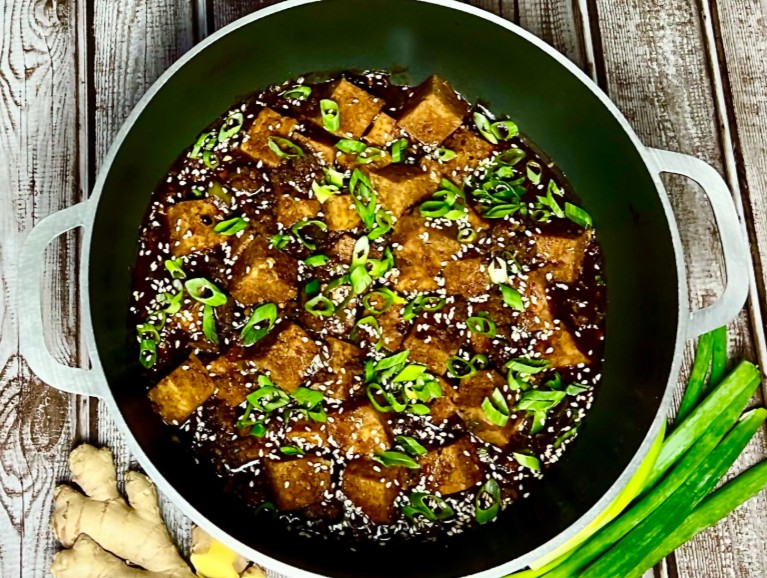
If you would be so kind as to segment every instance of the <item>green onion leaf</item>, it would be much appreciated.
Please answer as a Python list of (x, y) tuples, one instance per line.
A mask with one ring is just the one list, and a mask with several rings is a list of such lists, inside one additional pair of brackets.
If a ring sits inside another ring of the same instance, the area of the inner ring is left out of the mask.
[(521, 358), (513, 358), (504, 365), (505, 368), (511, 371), (524, 374), (535, 374), (544, 371), (551, 363), (547, 360), (543, 359)]
[(392, 379), (392, 383), (404, 382), (417, 380), (420, 377), (427, 371), (424, 365), (411, 364), (406, 366)]
[(383, 451), (374, 455), (372, 459), (380, 463), (386, 467), (399, 466), (411, 469), (419, 469), (420, 466), (416, 460), (404, 453), (396, 451)]
[(450, 161), (456, 158), (457, 153), (453, 150), (447, 148), (441, 147), (437, 149), (435, 154), (438, 161), (445, 163)]
[(389, 232), (393, 226), (393, 217), (391, 213), (382, 209), (380, 209), (375, 212), (375, 220), (376, 226), (369, 232), (368, 237), (370, 240), (374, 240)]
[(543, 169), (541, 165), (536, 161), (531, 160), (527, 162), (526, 169), (526, 173), (527, 177), (532, 183), (536, 185), (540, 184)]
[(225, 142), (240, 131), (244, 122), (244, 117), (243, 113), (238, 111), (229, 116), (219, 130), (218, 138), (218, 142), (221, 143)]
[(336, 308), (334, 303), (328, 298), (321, 294), (319, 294), (305, 303), (304, 307), (306, 311), (317, 317), (331, 317), (335, 312)]
[(184, 285), (188, 293), (196, 300), (206, 305), (215, 306), (224, 305), (227, 301), (227, 297), (216, 285), (204, 278), (194, 278), (186, 281)]
[(518, 311), (522, 311), (525, 309), (521, 295), (516, 289), (504, 284), (499, 285), (502, 294), (502, 298), (505, 304)]
[(281, 250), (285, 248), (289, 243), (291, 239), (290, 235), (283, 233), (277, 233), (271, 237), (270, 241), (270, 245), (276, 249)]
[(541, 471), (541, 467), (539, 459), (535, 456), (527, 453), (516, 452), (512, 452), (512, 455), (517, 462), (521, 465), (535, 471)]
[(500, 510), (501, 500), (501, 490), (496, 480), (491, 478), (481, 488), (476, 498), (475, 505), (475, 518), (479, 524), (485, 524), (496, 518)]
[(329, 261), (329, 256), (322, 254), (317, 254), (309, 257), (304, 260), (304, 264), (310, 267), (318, 267), (326, 265)]
[(219, 165), (219, 160), (216, 154), (211, 151), (204, 151), (202, 154), (204, 164), (209, 168), (214, 169)]
[[(364, 296), (362, 304), (363, 303), (364, 310), (374, 315), (379, 315), (385, 312), (394, 304), (400, 304), (405, 303), (405, 300), (388, 288), (384, 287), (373, 291)], [(383, 304), (377, 305), (373, 302), (374, 299)]]
[(301, 456), (305, 454), (305, 451), (300, 448), (296, 446), (283, 446), (279, 448), (281, 453), (287, 456)]
[(182, 268), (182, 262), (181, 258), (166, 260), (164, 264), (166, 269), (170, 273), (172, 278), (181, 280), (186, 278), (186, 275)]
[(473, 118), (475, 125), (478, 130), (486, 140), (493, 144), (497, 144), (498, 140), (493, 131), (490, 121), (484, 114), (475, 111)]
[(492, 283), (500, 284), (508, 282), (509, 277), (508, 272), (508, 265), (506, 261), (499, 257), (494, 257), (489, 266), (488, 267), (488, 274)]
[(462, 379), (471, 377), (475, 375), (477, 370), (470, 360), (466, 360), (457, 356), (451, 356), (446, 363), (449, 377), (452, 377)]
[(337, 186), (330, 184), (321, 185), (315, 181), (316, 182), (312, 182), (312, 190), (316, 198), (320, 203), (324, 203), (331, 197), (339, 192), (339, 188)]
[(220, 222), (214, 227), (214, 232), (220, 234), (230, 236), (235, 234), (245, 229), (248, 225), (248, 221), (247, 221), (241, 217), (237, 217)]
[(444, 499), (434, 495), (418, 492), (414, 492), (410, 497), (410, 504), (404, 506), (402, 510), (403, 514), (411, 521), (418, 517), (423, 517), (430, 521), (442, 521), (451, 517), (456, 513), (453, 509)]
[(340, 126), (340, 116), (339, 105), (334, 100), (328, 99), (322, 99), (320, 102), (320, 108), (323, 124), (326, 129), (331, 132), (335, 132), (339, 130)]
[(343, 188), (344, 184), (344, 174), (331, 168), (324, 168), (325, 179), (328, 184), (336, 187), (339, 189)]
[(460, 243), (471, 243), (476, 240), (477, 236), (477, 231), (470, 227), (465, 227), (458, 230), (457, 239)]
[(369, 254), (369, 240), (365, 235), (356, 240), (353, 250), (350, 268), (354, 268), (365, 264)]
[(357, 163), (362, 164), (369, 164), (378, 160), (382, 158), (384, 154), (384, 151), (376, 147), (368, 146), (358, 155), (357, 159)]
[(377, 320), (372, 316), (366, 316), (357, 321), (351, 331), (350, 336), (353, 341), (356, 341), (359, 328), (369, 326), (373, 328), (373, 332), (377, 335), (377, 341), (375, 346), (378, 351), (383, 346), (382, 339), (382, 333), (381, 328)]
[[(259, 376), (259, 380), (260, 388), (249, 394), (246, 399), (255, 409), (265, 413), (270, 413), (275, 410), (284, 407), (290, 403), (290, 398), (283, 390), (271, 384), (271, 381), (265, 376)], [(261, 380), (260, 377), (265, 377), (267, 380)]]
[(304, 237), (301, 231), (306, 227), (310, 226), (314, 226), (324, 231), (328, 229), (327, 224), (322, 221), (314, 219), (303, 219), (296, 223), (291, 227), (291, 231), (302, 244), (311, 250), (316, 250), (316, 243)]
[(409, 350), (404, 350), (402, 351), (380, 360), (375, 364), (375, 371), (380, 372), (389, 369), (398, 368), (407, 361), (409, 354)]
[(139, 359), (140, 363), (147, 369), (151, 368), (155, 363), (157, 359), (157, 342), (153, 340), (142, 340), (140, 344)]
[(154, 324), (150, 323), (145, 323), (137, 326), (136, 328), (139, 341), (150, 340), (157, 342), (161, 341), (160, 335), (158, 329)]
[(427, 449), (414, 438), (410, 436), (401, 435), (399, 436), (395, 436), (395, 442), (401, 446), (410, 454), (414, 456), (419, 456), (427, 454)]
[(481, 407), (488, 419), (496, 426), (503, 427), (507, 424), (509, 417), (509, 408), (506, 400), (499, 388), (495, 388), (490, 397), (485, 397), (481, 405)]
[(241, 331), (241, 338), (243, 345), (247, 347), (252, 345), (267, 335), (275, 325), (277, 314), (277, 306), (273, 303), (266, 303), (254, 310), (246, 324)]
[(366, 144), (363, 142), (351, 139), (340, 139), (334, 146), (345, 153), (358, 155), (364, 152), (368, 148)]
[(184, 293), (180, 289), (177, 293), (173, 294), (166, 292), (157, 296), (158, 303), (168, 303), (168, 304), (164, 311), (167, 315), (173, 315), (181, 309)]
[(503, 121), (499, 121), (492, 123), (490, 130), (497, 139), (502, 140), (509, 140), (519, 134), (519, 130), (516, 124), (510, 120), (505, 120)]
[(211, 131), (211, 132), (202, 133), (199, 137), (192, 149), (189, 155), (189, 158), (196, 158), (200, 157), (203, 151), (210, 151), (215, 145), (217, 141), (217, 136), (215, 132)]
[(409, 143), (407, 138), (400, 138), (394, 142), (391, 146), (391, 158), (393, 163), (400, 163), (403, 159), (403, 154), (406, 150)]
[(571, 203), (566, 202), (564, 212), (566, 217), (578, 225), (584, 228), (592, 228), (592, 219), (589, 213), (583, 209)]
[(468, 317), (466, 324), (471, 332), (487, 336), (491, 338), (496, 335), (496, 326), (495, 322), (488, 318), (486, 314), (478, 314), (480, 315)]
[(312, 90), (310, 86), (300, 85), (295, 86), (282, 92), (282, 96), (287, 99), (301, 100), (305, 100), (311, 94)]
[(266, 425), (262, 422), (255, 422), (252, 426), (249, 435), (256, 437), (263, 437), (266, 433)]
[(281, 158), (294, 158), (302, 156), (304, 153), (302, 148), (291, 141), (285, 138), (273, 136), (268, 137), (268, 145), (271, 150)]
[(203, 333), (213, 344), (218, 345), (219, 341), (216, 329), (216, 323), (214, 315), (214, 308), (209, 305), (205, 305), (203, 309)]
[(585, 384), (571, 383), (573, 384), (568, 385), (565, 391), (567, 395), (576, 396), (586, 392), (591, 389), (589, 385)]

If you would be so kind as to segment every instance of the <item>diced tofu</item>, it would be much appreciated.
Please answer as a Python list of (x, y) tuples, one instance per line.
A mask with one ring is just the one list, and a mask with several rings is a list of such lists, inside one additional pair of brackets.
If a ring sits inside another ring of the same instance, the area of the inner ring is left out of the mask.
[(381, 169), (370, 171), (370, 181), (378, 195), (378, 200), (382, 207), (398, 218), (412, 205), (424, 199), (438, 189), (438, 180), (435, 181), (429, 172), (425, 172), (419, 167), (394, 164)]
[[(573, 335), (563, 322), (553, 328), (553, 330), (545, 342), (539, 343), (537, 349), (542, 355), (542, 357), (549, 360), (552, 368), (556, 369), (568, 366), (573, 366), (590, 363), (589, 359), (580, 349)], [(552, 352), (548, 351), (553, 348)]]
[(444, 141), (443, 146), (455, 152), (457, 156), (449, 161), (441, 164), (442, 175), (456, 184), (461, 186), (466, 178), (474, 172), (481, 161), (489, 158), (494, 150), (494, 146), (486, 140), (465, 127), (460, 127)]
[(456, 414), (457, 409), (453, 401), (456, 395), (456, 391), (447, 380), (437, 375), (437, 380), (441, 388), (443, 393), (442, 397), (438, 398), (430, 404), (430, 413), (432, 421), (438, 425), (448, 420)]
[(279, 387), (288, 392), (293, 392), (300, 386), (315, 357), (319, 352), (319, 348), (300, 326), (294, 323), (289, 323), (280, 330), (272, 344), (253, 360), (254, 365), (260, 370), (269, 373), (272, 381)]
[(443, 496), (453, 494), (473, 487), (483, 479), (481, 463), (476, 453), (476, 448), (467, 436), (449, 445), (430, 451), (420, 459), (421, 471), (429, 491), (439, 491)]
[(304, 450), (321, 447), (327, 447), (327, 424), (309, 419), (302, 419), (291, 423), (285, 435), (286, 439), (290, 444), (295, 445)]
[(468, 106), (465, 101), (461, 100), (446, 80), (434, 75), (421, 84), (406, 107), (399, 120), (399, 126), (424, 144), (435, 146), (439, 144), (462, 124), (464, 118), (468, 111)]
[(288, 194), (283, 194), (278, 196), (276, 209), (278, 222), (287, 228), (304, 219), (312, 219), (319, 213), (321, 206), (317, 200), (313, 199), (300, 199)]
[[(359, 139), (382, 108), (384, 104), (383, 100), (373, 96), (345, 79), (341, 79), (333, 84), (328, 98), (335, 101), (339, 106), (340, 129), (332, 133), (342, 138)], [(322, 119), (318, 116), (315, 121), (319, 126), (323, 126)]]
[[(406, 334), (402, 329), (402, 320), (401, 318), (404, 305), (394, 303), (388, 309), (377, 317), (378, 322), (381, 329), (381, 335), (383, 342), (383, 347), (388, 350), (394, 352), (399, 350)], [(378, 308), (382, 307), (384, 300), (377, 295), (373, 295), (370, 299), (371, 305)]]
[(338, 194), (330, 197), (323, 203), (322, 208), (329, 230), (334, 231), (342, 231), (352, 229), (360, 225), (362, 221), (354, 206), (354, 202), (353, 197), (349, 194)]
[(183, 201), (168, 208), (167, 218), (169, 231), (169, 240), (171, 252), (175, 257), (182, 256), (211, 249), (225, 242), (228, 237), (214, 232), (214, 228), (219, 221), (219, 210), (208, 200)]
[(450, 230), (437, 229), (426, 227), (424, 218), (415, 212), (401, 218), (398, 222), (393, 237), (393, 241), (398, 244), (395, 250), (396, 265), (400, 272), (396, 284), (397, 290), (401, 292), (420, 291), (433, 291), (440, 287), (436, 278), (441, 274), (443, 267), (442, 263), (451, 261), (451, 256), (459, 251), (461, 246)]
[(374, 120), (364, 139), (369, 144), (380, 148), (384, 148), (396, 139), (400, 138), (402, 134), (397, 125), (397, 121), (386, 113), (381, 112)]
[(242, 251), (234, 264), (232, 274), (231, 294), (242, 304), (249, 305), (265, 302), (285, 303), (298, 294), (296, 289), (298, 269), (297, 262), (290, 256), (275, 248), (269, 246), (269, 239), (259, 236), (251, 241)]
[(322, 165), (331, 165), (335, 162), (336, 150), (333, 144), (302, 134), (296, 133), (293, 138), (306, 154), (311, 154), (317, 158)]
[(350, 263), (353, 255), (354, 247), (357, 241), (350, 235), (343, 233), (328, 251), (328, 256), (336, 260), (340, 263)]
[(391, 523), (395, 513), (394, 502), (401, 491), (402, 480), (404, 473), (401, 467), (386, 467), (368, 459), (357, 459), (350, 462), (343, 473), (342, 486), (343, 491), (354, 504), (360, 508), (373, 523)]
[(479, 295), (488, 294), (491, 290), (491, 283), (486, 265), (482, 259), (478, 257), (476, 258), (463, 258), (455, 260), (448, 260), (444, 268), (443, 272), (445, 279), (445, 289), (449, 294), (460, 295), (467, 297), (474, 297)]
[(552, 281), (571, 283), (576, 281), (580, 275), (587, 247), (591, 240), (591, 230), (585, 230), (579, 235), (574, 237), (549, 234), (542, 234), (536, 235), (535, 249), (546, 264), (543, 270), (552, 274)]
[(203, 319), (204, 305), (198, 301), (192, 300), (186, 300), (179, 311), (172, 315), (168, 316), (166, 324), (166, 331), (170, 340), (180, 339), (184, 333), (187, 339), (184, 340), (191, 348), (207, 352), (217, 350), (218, 346), (210, 341), (203, 333)]
[(430, 324), (422, 324), (420, 327), (417, 321), (404, 342), (404, 347), (410, 351), (409, 358), (411, 362), (420, 363), (426, 366), (438, 375), (444, 375), (447, 370), (446, 362), (452, 356), (456, 354), (460, 346), (460, 340), (454, 339), (446, 329), (435, 327)]
[(327, 355), (323, 354), (327, 368), (320, 371), (315, 380), (316, 386), (328, 397), (345, 400), (351, 398), (353, 388), (358, 382), (357, 377), (363, 374), (361, 359), (362, 351), (356, 346), (343, 340), (328, 336), (326, 340), (327, 344)]
[(240, 150), (254, 160), (259, 161), (272, 168), (279, 166), (283, 159), (269, 147), (269, 137), (289, 138), (297, 125), (297, 120), (282, 115), (267, 107), (260, 112), (249, 129), (247, 139), (242, 143)]
[(152, 388), (148, 395), (160, 415), (167, 423), (177, 425), (183, 422), (214, 393), (215, 386), (201, 362), (195, 355), (191, 355), (188, 359)]
[(234, 349), (224, 354), (219, 356), (206, 365), (206, 369), (216, 385), (215, 396), (223, 401), (230, 407), (234, 407), (242, 403), (253, 388), (256, 381), (256, 377), (249, 378), (243, 375), (243, 363), (236, 357), (240, 349)]
[[(471, 377), (462, 379), (455, 398), (455, 402), (459, 414), (466, 424), (468, 430), (483, 441), (502, 447), (506, 446), (511, 438), (523, 425), (524, 419), (509, 419), (505, 426), (501, 427), (494, 424), (488, 417), (481, 406), (485, 398), (490, 398), (496, 388), (502, 391), (506, 381), (504, 377), (493, 370), (481, 370)], [(508, 407), (513, 407), (517, 400), (506, 396)]]
[(304, 457), (287, 461), (266, 461), (265, 466), (275, 503), (278, 509), (282, 511), (290, 511), (300, 509), (322, 501), (325, 492), (332, 489), (331, 470), (331, 462), (322, 458), (312, 457)]
[(386, 450), (392, 445), (384, 417), (369, 404), (365, 403), (350, 410), (329, 414), (328, 419), (328, 427), (335, 442), (346, 456), (373, 454)]

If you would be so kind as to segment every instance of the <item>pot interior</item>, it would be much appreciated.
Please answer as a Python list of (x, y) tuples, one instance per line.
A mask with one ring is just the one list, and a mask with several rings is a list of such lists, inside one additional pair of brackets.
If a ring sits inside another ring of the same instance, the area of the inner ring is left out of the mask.
[[(494, 568), (525, 555), (569, 527), (606, 493), (638, 450), (659, 409), (672, 365), (679, 314), (679, 283), (670, 227), (656, 188), (632, 140), (596, 94), (546, 52), (515, 33), (485, 19), (440, 5), (404, 0), (328, 1), (292, 7), (230, 30), (168, 78), (130, 128), (107, 172), (96, 216), (89, 258), (91, 315), (99, 357), (116, 402), (132, 435), (169, 484), (206, 518), (245, 545), (298, 568), (338, 577), (465, 576)], [(352, 69), (379, 68), (402, 71), (408, 82), (417, 83), (434, 72), (444, 76), (467, 98), (487, 101), (495, 112), (509, 114), (535, 143), (558, 164), (593, 217), (606, 259), (608, 294), (607, 344), (602, 388), (574, 446), (531, 496), (508, 509), (497, 522), (438, 544), (370, 546), (351, 550), (349, 544), (334, 539), (318, 542), (287, 533), (261, 517), (256, 522), (239, 504), (223, 493), (206, 468), (198, 465), (179, 448), (172, 433), (149, 408), (135, 355), (134, 334), (126, 326), (131, 268), (135, 258), (139, 226), (152, 189), (182, 149), (195, 140), (197, 133), (240, 97), (256, 89), (311, 71)]]

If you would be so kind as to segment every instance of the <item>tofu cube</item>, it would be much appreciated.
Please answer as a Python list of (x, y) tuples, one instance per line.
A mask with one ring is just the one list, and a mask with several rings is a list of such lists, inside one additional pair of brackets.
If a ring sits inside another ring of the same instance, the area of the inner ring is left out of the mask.
[[(556, 325), (547, 338), (537, 345), (537, 350), (541, 353), (542, 357), (550, 361), (550, 368), (557, 369), (570, 366), (586, 365), (590, 363), (590, 359), (582, 352), (574, 336), (564, 323)], [(552, 347), (553, 351), (549, 352)]]
[(226, 241), (228, 237), (214, 232), (214, 228), (220, 220), (219, 216), (220, 212), (212, 203), (206, 200), (183, 201), (169, 207), (167, 217), (169, 236), (170, 249), (173, 255), (177, 257), (208, 250), (218, 246)]
[(433, 291), (439, 288), (438, 277), (442, 274), (443, 267), (442, 263), (452, 261), (451, 256), (459, 251), (461, 247), (451, 230), (436, 229), (425, 226), (426, 220), (416, 212), (402, 217), (398, 222), (392, 240), (398, 244), (394, 254), (399, 274), (396, 283), (397, 290), (401, 292), (422, 291)]
[[(338, 103), (339, 111), (340, 127), (333, 134), (341, 138), (359, 139), (368, 127), (384, 105), (384, 101), (368, 93), (345, 79), (341, 79), (333, 84), (328, 98)], [(318, 116), (314, 120), (319, 126), (323, 126), (322, 119)]]
[(291, 511), (300, 509), (323, 501), (324, 493), (332, 488), (331, 471), (331, 462), (322, 458), (312, 457), (304, 457), (293, 460), (279, 461), (265, 461), (265, 468), (276, 506), (280, 511)]
[(384, 417), (369, 404), (365, 403), (353, 409), (348, 409), (328, 415), (328, 427), (332, 439), (341, 449), (346, 456), (365, 455), (375, 454), (386, 450), (391, 446), (391, 442), (386, 423)]
[(434, 146), (438, 145), (462, 124), (464, 118), (468, 112), (468, 104), (459, 98), (447, 81), (433, 74), (418, 87), (399, 120), (399, 126), (421, 142), (427, 145)]
[(195, 355), (191, 355), (188, 359), (152, 388), (148, 395), (154, 406), (164, 421), (170, 424), (177, 425), (183, 422), (214, 393), (215, 386), (201, 362)]
[(535, 236), (535, 247), (537, 252), (546, 264), (542, 270), (552, 273), (552, 280), (557, 282), (572, 283), (576, 281), (580, 275), (586, 251), (592, 237), (591, 230), (584, 230), (581, 234), (574, 236), (563, 236), (551, 234), (539, 234)]
[[(377, 317), (378, 322), (381, 330), (381, 335), (383, 342), (383, 346), (387, 351), (395, 352), (399, 350), (405, 338), (407, 332), (404, 326), (401, 317), (405, 305), (394, 303), (384, 312)], [(370, 303), (375, 307), (379, 308), (383, 306), (384, 300), (377, 295), (373, 295), (370, 299)]]
[(469, 489), (481, 482), (483, 478), (482, 465), (477, 455), (475, 446), (468, 437), (464, 437), (451, 444), (432, 450), (420, 459), (421, 471), (429, 491), (439, 491), (441, 495), (448, 495)]
[(405, 473), (400, 466), (387, 467), (365, 458), (351, 461), (343, 472), (342, 485), (343, 491), (354, 504), (359, 507), (372, 522), (378, 524), (392, 523), (395, 513), (394, 502), (401, 491), (401, 486)]
[(305, 154), (310, 154), (316, 158), (321, 165), (333, 165), (336, 155), (336, 150), (333, 144), (319, 139), (298, 133), (291, 138), (301, 147)]
[(386, 148), (389, 144), (402, 136), (402, 131), (398, 128), (396, 120), (382, 111), (375, 119), (363, 139), (368, 143), (373, 146), (381, 148)]
[(276, 210), (278, 222), (287, 228), (304, 219), (311, 219), (317, 216), (320, 211), (321, 207), (320, 203), (314, 199), (301, 199), (289, 194), (280, 194), (277, 199)]
[(237, 347), (219, 356), (206, 365), (206, 369), (216, 387), (215, 396), (231, 407), (235, 407), (242, 403), (250, 392), (254, 389), (256, 381), (256, 375), (249, 379), (243, 373), (243, 362), (237, 357), (240, 351)]
[[(481, 370), (471, 377), (462, 379), (455, 397), (455, 404), (458, 409), (458, 413), (466, 425), (468, 430), (481, 440), (502, 447), (508, 445), (510, 438), (521, 429), (524, 423), (523, 418), (511, 419), (502, 427), (494, 424), (488, 417), (481, 406), (485, 398), (490, 398), (496, 388), (502, 391), (506, 382), (505, 378), (493, 370)], [(517, 400), (505, 394), (508, 405), (510, 409), (516, 404)]]
[(308, 369), (319, 352), (319, 348), (298, 324), (290, 322), (281, 329), (272, 343), (257, 357), (253, 359), (253, 363), (260, 371), (268, 372), (275, 385), (288, 392), (293, 392), (301, 385)]
[(444, 375), (447, 370), (446, 362), (449, 358), (457, 353), (461, 341), (453, 338), (446, 329), (437, 327), (430, 324), (426, 327), (420, 326), (417, 320), (404, 342), (404, 348), (410, 351), (409, 358), (411, 362), (421, 363), (438, 375)]
[(442, 390), (443, 395), (432, 402), (430, 406), (430, 415), (433, 422), (438, 425), (444, 423), (457, 414), (457, 408), (453, 400), (456, 396), (456, 391), (450, 383), (441, 376), (437, 376), (437, 380)]
[(327, 447), (327, 424), (310, 419), (301, 419), (295, 422), (291, 422), (285, 434), (286, 442), (297, 446), (304, 450)]
[(328, 256), (341, 263), (346, 264), (350, 263), (352, 258), (356, 239), (348, 234), (342, 234), (327, 252)]
[(240, 147), (240, 151), (254, 160), (263, 162), (267, 167), (276, 168), (284, 160), (269, 147), (269, 137), (289, 138), (297, 126), (297, 120), (284, 116), (267, 107), (265, 107), (257, 116), (248, 131), (247, 137)]
[(328, 336), (326, 339), (327, 347), (321, 354), (324, 359), (326, 368), (320, 371), (314, 380), (317, 389), (321, 390), (328, 397), (345, 400), (351, 398), (355, 386), (360, 382), (357, 378), (363, 374), (362, 357), (362, 350), (356, 346), (343, 340)]
[(478, 257), (474, 258), (464, 258), (466, 257), (455, 260), (448, 260), (443, 270), (443, 274), (445, 278), (445, 289), (449, 294), (462, 295), (465, 297), (473, 297), (490, 293), (492, 288), (486, 265), (482, 259)]
[(233, 266), (230, 292), (239, 302), (245, 305), (252, 305), (264, 302), (284, 303), (297, 296), (297, 283), (298, 265), (295, 259), (279, 250), (269, 246), (268, 238), (260, 236), (255, 238), (243, 249)]
[(378, 200), (382, 207), (398, 218), (412, 205), (428, 197), (438, 189), (438, 180), (434, 180), (430, 173), (424, 171), (419, 167), (394, 164), (381, 169), (370, 171), (370, 181), (378, 195)]
[(441, 170), (441, 175), (458, 185), (462, 186), (465, 179), (475, 171), (481, 161), (490, 158), (494, 150), (493, 145), (464, 126), (462, 126), (449, 136), (442, 145), (455, 152), (457, 156), (446, 163), (438, 163)]
[(349, 194), (338, 194), (330, 197), (323, 203), (322, 208), (329, 230), (334, 231), (342, 231), (354, 229), (362, 223), (361, 219), (354, 206), (354, 198)]

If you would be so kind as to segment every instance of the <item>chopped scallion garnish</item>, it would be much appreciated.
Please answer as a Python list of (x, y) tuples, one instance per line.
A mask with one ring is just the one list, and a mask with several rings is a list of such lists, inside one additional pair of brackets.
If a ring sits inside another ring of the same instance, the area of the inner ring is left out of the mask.
[(224, 305), (227, 301), (227, 297), (215, 284), (204, 278), (196, 278), (187, 280), (184, 284), (185, 288), (192, 298), (206, 305), (209, 305), (214, 307)]
[(323, 124), (326, 129), (331, 132), (337, 132), (340, 127), (340, 116), (339, 105), (334, 100), (328, 99), (322, 99), (320, 102), (320, 108)]
[(380, 463), (386, 467), (399, 466), (411, 469), (419, 469), (420, 466), (416, 460), (404, 453), (397, 451), (385, 451), (375, 454), (372, 459)]
[(220, 222), (214, 227), (214, 232), (220, 234), (230, 236), (235, 234), (245, 229), (248, 225), (248, 221), (247, 221), (241, 217), (234, 217), (234, 218)]
[(247, 347), (254, 344), (268, 334), (275, 325), (277, 314), (277, 306), (273, 303), (267, 303), (260, 306), (253, 311), (245, 326), (241, 330), (241, 337), (243, 345)]
[(282, 137), (270, 136), (268, 139), (268, 145), (270, 149), (281, 158), (294, 158), (302, 156), (304, 153), (302, 148), (288, 139)]

